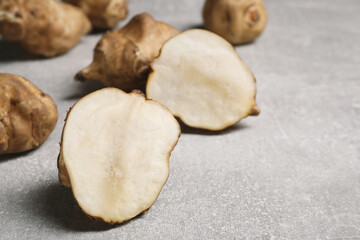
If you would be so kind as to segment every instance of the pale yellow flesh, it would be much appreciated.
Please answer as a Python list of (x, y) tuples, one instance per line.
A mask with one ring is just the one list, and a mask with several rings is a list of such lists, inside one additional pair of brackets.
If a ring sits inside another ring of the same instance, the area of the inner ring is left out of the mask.
[(128, 94), (113, 88), (108, 88), (89, 95), (78, 102), (71, 111), (68, 117), (63, 136), (62, 149), (63, 158), (69, 175), (74, 195), (81, 208), (90, 216), (101, 218), (108, 222), (122, 222), (135, 216), (147, 209), (154, 203), (169, 175), (169, 156), (178, 139), (180, 132), (179, 125), (169, 111), (159, 104), (153, 101), (146, 101), (142, 95), (134, 93)]
[(162, 48), (160, 56), (153, 62), (152, 66), (153, 72), (149, 78), (146, 91), (147, 98), (154, 99), (163, 104), (175, 115), (179, 117), (189, 126), (213, 130), (221, 130), (236, 123), (241, 119), (247, 116), (256, 107), (255, 100), (256, 89), (254, 77), (250, 71), (240, 58), (233, 47), (224, 39), (210, 32), (203, 30), (191, 30), (182, 33), (169, 40)]

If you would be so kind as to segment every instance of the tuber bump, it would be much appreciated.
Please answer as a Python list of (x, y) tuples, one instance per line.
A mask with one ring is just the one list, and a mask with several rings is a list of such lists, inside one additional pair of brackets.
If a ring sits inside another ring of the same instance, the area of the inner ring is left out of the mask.
[(204, 7), (203, 12), (204, 26), (206, 29), (218, 34), (233, 44), (243, 44), (251, 42), (257, 38), (261, 34), (265, 27), (267, 22), (267, 13), (264, 5), (263, 0), (207, 0)]
[(2, 0), (0, 3), (0, 33), (5, 40), (18, 43), (22, 47), (32, 54), (41, 55), (47, 57), (51, 57), (62, 54), (66, 52), (79, 42), (82, 36), (91, 30), (91, 23), (83, 12), (79, 9), (69, 4), (52, 0)]
[(231, 126), (249, 115), (255, 115), (259, 114), (259, 110), (255, 102), (256, 88), (254, 76), (240, 58), (233, 46), (224, 39), (217, 35), (208, 31), (195, 29), (183, 32), (166, 42), (162, 48), (160, 56), (154, 60), (151, 66), (152, 72), (149, 77), (146, 88), (147, 98), (156, 100), (166, 106), (174, 115), (178, 117), (188, 126), (210, 130), (221, 130)]
[(76, 103), (68, 114), (63, 131), (60, 154), (58, 159), (59, 177), (60, 183), (64, 186), (72, 188), (73, 195), (82, 210), (89, 216), (110, 223), (120, 223), (130, 219), (149, 209), (157, 198), (169, 175), (169, 157), (180, 136), (180, 128), (178, 122), (167, 109), (157, 102), (145, 99), (143, 94), (139, 91), (134, 91), (129, 94), (115, 88), (106, 88), (90, 94), (81, 99)]
[(128, 0), (63, 0), (66, 2), (74, 5), (81, 8), (86, 14), (89, 18), (92, 24), (93, 28), (98, 29), (109, 29), (114, 28), (119, 21), (123, 19), (127, 16), (128, 6)]
[(128, 24), (121, 29), (113, 32), (106, 33), (98, 43), (94, 51), (94, 59), (91, 65), (79, 72), (74, 78), (81, 81), (90, 80), (96, 80), (100, 81), (107, 86), (116, 87), (128, 91), (137, 88), (144, 88), (150, 69), (150, 64), (159, 53), (164, 42), (178, 33), (178, 30), (165, 23), (156, 21), (148, 13), (143, 13), (134, 17)]
[(39, 147), (48, 137), (54, 128), (58, 117), (57, 108), (52, 98), (44, 93), (29, 81), (22, 77), (15, 75), (0, 73), (0, 154), (23, 152)]

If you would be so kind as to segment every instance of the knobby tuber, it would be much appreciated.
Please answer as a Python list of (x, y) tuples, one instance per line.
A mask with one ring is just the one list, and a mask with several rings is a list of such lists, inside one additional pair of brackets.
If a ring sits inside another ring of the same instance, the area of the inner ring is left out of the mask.
[(2, 0), (0, 3), (0, 33), (5, 40), (18, 43), (22, 47), (32, 54), (41, 55), (47, 57), (51, 57), (65, 53), (81, 40), (82, 36), (91, 30), (91, 24), (85, 14), (80, 9), (69, 4), (52, 0)]
[(128, 91), (137, 88), (144, 88), (150, 69), (150, 64), (159, 53), (161, 48), (165, 41), (177, 34), (178, 30), (163, 22), (155, 21), (147, 12), (134, 17), (128, 24), (121, 29), (117, 31), (106, 33), (98, 43), (94, 51), (94, 58), (92, 64), (81, 71), (74, 78), (81, 81), (90, 80), (96, 80), (100, 81), (107, 86), (116, 87)]
[(165, 43), (162, 49), (159, 57), (155, 59), (151, 66), (152, 72), (149, 77), (146, 88), (146, 94), (149, 99), (153, 99), (165, 105), (174, 115), (178, 117), (186, 124), (192, 127), (200, 128), (210, 130), (221, 130), (233, 125), (249, 115), (255, 115), (259, 114), (259, 110), (255, 102), (256, 86), (254, 76), (240, 58), (233, 46), (224, 39), (217, 35), (205, 30), (190, 30), (179, 34)]
[(66, 2), (74, 5), (82, 9), (86, 14), (89, 18), (92, 24), (93, 28), (98, 29), (110, 29), (114, 28), (119, 21), (123, 19), (127, 16), (128, 8), (128, 0), (63, 0)]
[(23, 152), (39, 147), (48, 137), (54, 128), (56, 124), (58, 116), (57, 108), (52, 98), (44, 93), (29, 81), (22, 77), (15, 75), (0, 73), (0, 154)]
[(203, 16), (205, 28), (221, 36), (233, 44), (243, 44), (251, 42), (257, 38), (261, 34), (265, 27), (267, 22), (267, 13), (264, 5), (263, 0), (207, 0), (203, 10)]
[(130, 219), (149, 209), (157, 198), (169, 175), (169, 157), (180, 136), (180, 128), (178, 122), (167, 109), (157, 102), (145, 99), (143, 94), (139, 91), (134, 91), (128, 94), (116, 88), (106, 88), (90, 94), (79, 100), (72, 108), (67, 117), (63, 131), (60, 154), (58, 159), (59, 177), (60, 183), (64, 186), (72, 188), (74, 197), (82, 210), (89, 216), (110, 223), (120, 223)]

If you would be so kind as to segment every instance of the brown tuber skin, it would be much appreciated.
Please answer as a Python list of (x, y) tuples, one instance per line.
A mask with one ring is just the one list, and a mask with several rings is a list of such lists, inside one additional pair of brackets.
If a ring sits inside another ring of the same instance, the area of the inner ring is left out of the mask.
[(98, 43), (94, 51), (94, 59), (91, 65), (79, 72), (75, 77), (76, 80), (84, 81), (87, 80), (96, 80), (100, 81), (107, 86), (116, 87), (126, 91), (138, 88), (144, 88), (150, 70), (150, 65), (154, 58), (158, 56), (161, 48), (165, 41), (166, 41), (180, 32), (166, 23), (155, 21), (147, 12), (134, 17), (130, 22), (121, 29), (113, 32), (106, 33)]
[(36, 55), (41, 55), (47, 57), (53, 57), (65, 53), (81, 40), (82, 36), (91, 30), (91, 23), (83, 12), (79, 9), (69, 4), (52, 0), (2, 0), (0, 3), (0, 33), (5, 40), (17, 43), (29, 52)]
[(9, 74), (0, 73), (0, 154), (14, 153), (27, 151), (39, 147), (48, 137), (54, 128), (56, 124), (58, 117), (57, 107), (52, 98), (44, 93), (29, 81), (22, 77)]
[(264, 5), (263, 0), (207, 0), (204, 7), (203, 11), (204, 27), (209, 30), (221, 36), (234, 45), (250, 43), (260, 36), (266, 25), (267, 21), (267, 13)]
[(110, 29), (114, 28), (119, 21), (124, 19), (127, 15), (128, 9), (128, 0), (65, 0), (63, 1), (76, 6), (82, 9), (86, 14), (89, 18), (92, 24), (93, 28), (98, 29)]

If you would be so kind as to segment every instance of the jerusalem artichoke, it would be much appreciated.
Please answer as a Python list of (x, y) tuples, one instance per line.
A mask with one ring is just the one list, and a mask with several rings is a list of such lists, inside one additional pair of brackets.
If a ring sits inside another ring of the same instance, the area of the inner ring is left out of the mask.
[(149, 77), (146, 88), (146, 94), (149, 99), (153, 99), (165, 105), (174, 115), (178, 117), (186, 124), (193, 127), (216, 131), (222, 130), (235, 124), (242, 119), (250, 115), (259, 115), (259, 109), (255, 103), (256, 87), (254, 76), (240, 58), (234, 48), (225, 40), (219, 36), (208, 31), (195, 29), (183, 32), (166, 42), (162, 48), (160, 56), (154, 60), (151, 66), (152, 72)]
[(22, 47), (32, 54), (41, 55), (47, 57), (53, 57), (62, 54), (66, 52), (79, 42), (82, 36), (91, 30), (91, 23), (83, 12), (79, 9), (69, 4), (52, 0), (2, 0), (0, 3), (0, 34), (5, 40), (18, 43)]
[(89, 18), (92, 24), (93, 28), (98, 29), (110, 29), (114, 28), (119, 21), (123, 19), (127, 16), (128, 6), (128, 0), (65, 0), (63, 1), (72, 4), (82, 9), (86, 14)]
[(108, 86), (116, 87), (128, 91), (137, 88), (141, 88), (145, 86), (150, 69), (150, 64), (159, 53), (161, 48), (165, 41), (177, 34), (178, 30), (165, 23), (156, 21), (148, 13), (143, 13), (134, 17), (128, 24), (121, 29), (117, 31), (106, 33), (98, 43), (94, 51), (94, 58), (91, 65), (80, 71), (74, 78), (81, 81), (90, 80), (97, 80)]
[(29, 81), (22, 77), (9, 74), (0, 73), (0, 154), (22, 152), (39, 147), (48, 137), (54, 128), (58, 117), (57, 108), (52, 98), (44, 93)]
[(267, 13), (264, 5), (263, 0), (207, 0), (204, 7), (203, 12), (204, 25), (206, 29), (220, 35), (231, 43), (236, 45), (248, 43), (253, 41), (261, 34), (265, 27), (267, 22)]
[(149, 209), (157, 198), (169, 175), (169, 157), (180, 136), (180, 127), (176, 120), (166, 108), (154, 101), (146, 100), (143, 95), (136, 91), (129, 94), (115, 88), (106, 88), (86, 96), (77, 102), (68, 114), (63, 131), (60, 154), (58, 159), (59, 177), (60, 183), (64, 186), (72, 188), (73, 195), (80, 207), (87, 215), (111, 223), (120, 223), (130, 219)]

